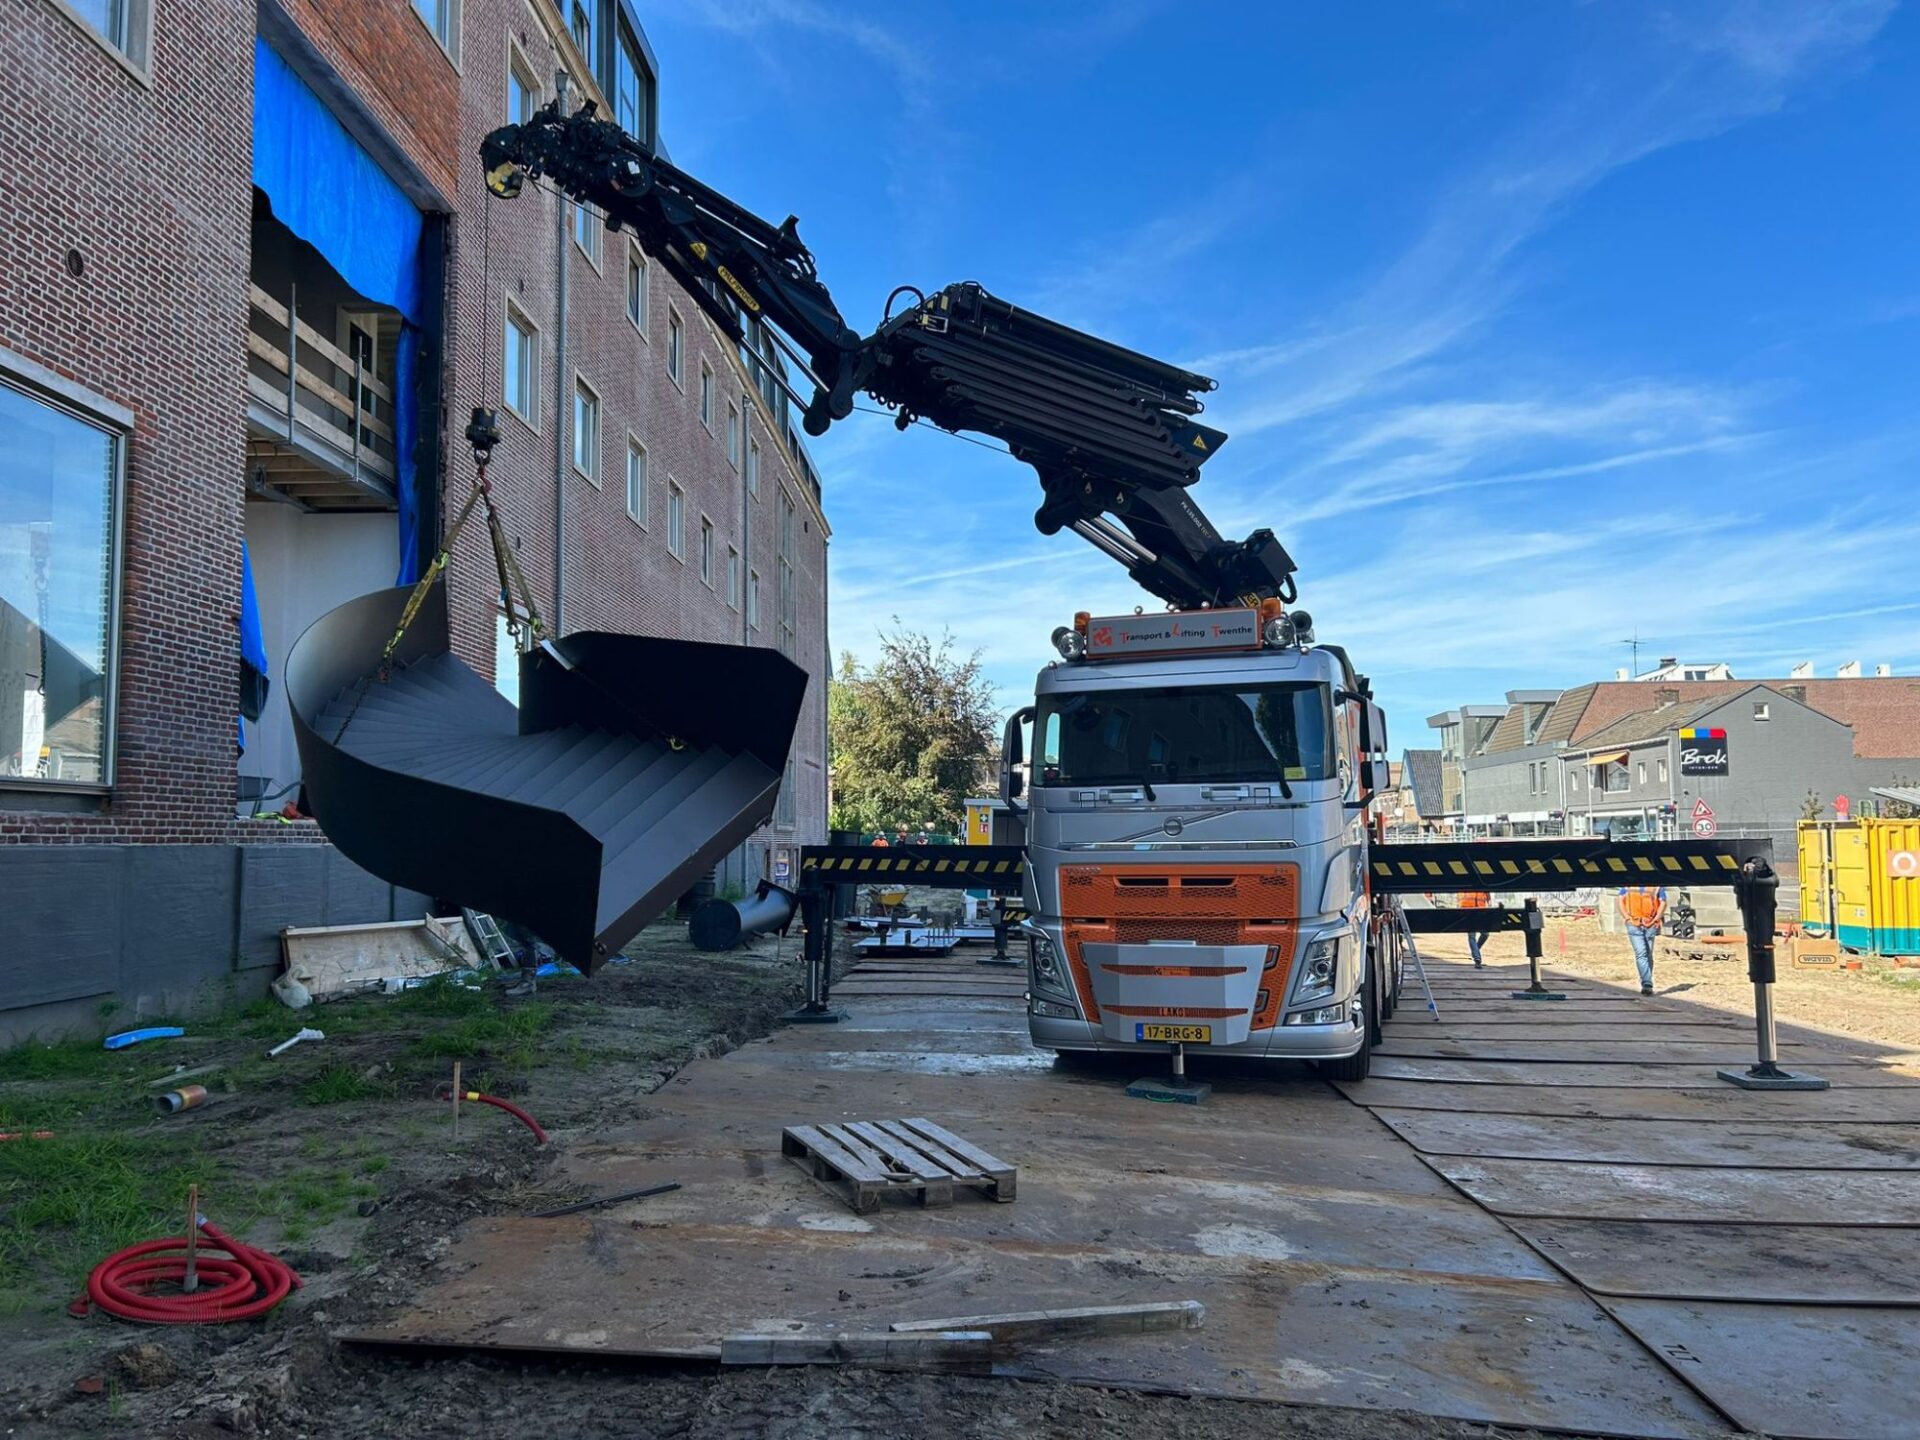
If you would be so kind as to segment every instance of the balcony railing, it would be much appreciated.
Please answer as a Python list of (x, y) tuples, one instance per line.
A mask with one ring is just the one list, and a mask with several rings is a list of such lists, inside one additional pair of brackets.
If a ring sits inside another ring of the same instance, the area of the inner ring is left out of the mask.
[[(296, 315), (291, 287), (285, 304), (253, 284), (247, 340), (249, 409), (254, 431), (284, 445), (309, 466), (332, 470), (358, 485), (392, 497), (396, 477), (393, 389), (370, 372), (363, 356), (342, 349)], [(287, 479), (275, 472), (268, 477), (275, 486), (292, 491), (310, 487), (318, 498), (345, 498), (327, 493), (325, 480)]]

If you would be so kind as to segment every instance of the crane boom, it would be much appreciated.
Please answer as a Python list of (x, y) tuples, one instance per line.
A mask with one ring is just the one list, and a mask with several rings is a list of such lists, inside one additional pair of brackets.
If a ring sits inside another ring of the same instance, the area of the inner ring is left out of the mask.
[(846, 323), (799, 236), (794, 216), (774, 227), (633, 139), (588, 103), (568, 115), (556, 98), (529, 119), (493, 130), (481, 144), (489, 189), (503, 198), (518, 194), (526, 179), (548, 178), (569, 197), (599, 209), (611, 230), (628, 230), (737, 344), (751, 320), (771, 326), (803, 355), (815, 391), (804, 410), (803, 427), (815, 436), (849, 414), (862, 391), (893, 411), (901, 429), (920, 419), (945, 430), (991, 435), (1036, 471), (1045, 494), (1034, 521), (1043, 534), (1069, 528), (1123, 565), (1142, 587), (1178, 608), (1295, 598), (1294, 563), (1270, 529), (1258, 529), (1239, 542), (1225, 539), (1186, 493), (1228, 436), (1196, 419), (1214, 382), (999, 300), (972, 281), (928, 293), (902, 286), (917, 298), (865, 338)]

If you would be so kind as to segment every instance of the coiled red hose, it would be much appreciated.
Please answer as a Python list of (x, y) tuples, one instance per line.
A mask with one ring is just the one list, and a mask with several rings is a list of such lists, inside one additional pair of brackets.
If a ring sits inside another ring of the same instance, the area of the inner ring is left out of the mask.
[[(536, 1120), (526, 1111), (512, 1102), (479, 1092), (462, 1090), (461, 1097), (464, 1101), (480, 1103), (492, 1106), (508, 1113), (520, 1120), (533, 1134), (538, 1145), (548, 1144), (548, 1135)], [(452, 1097), (451, 1087), (443, 1083), (435, 1089), (435, 1098), (449, 1101)]]
[(279, 1258), (234, 1239), (204, 1219), (200, 1225), (202, 1240), (196, 1247), (197, 1290), (193, 1293), (154, 1294), (155, 1287), (165, 1284), (178, 1286), (186, 1277), (186, 1237), (171, 1237), (139, 1243), (108, 1256), (89, 1274), (86, 1296), (69, 1307), (77, 1314), (85, 1314), (89, 1303), (121, 1318), (147, 1324), (211, 1324), (253, 1319), (269, 1313), (302, 1283), (292, 1268)]

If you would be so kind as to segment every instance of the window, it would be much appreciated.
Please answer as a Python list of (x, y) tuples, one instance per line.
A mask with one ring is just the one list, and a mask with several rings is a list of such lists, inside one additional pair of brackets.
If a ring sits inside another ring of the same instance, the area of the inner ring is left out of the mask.
[(1647, 767), (1645, 761), (1638, 761), (1636, 767), (1636, 783), (1640, 785), (1645, 785), (1647, 780)]
[(1625, 761), (1619, 761), (1595, 767), (1595, 789), (1603, 789), (1605, 793), (1623, 793), (1629, 788), (1629, 773)]
[(1305, 781), (1332, 778), (1336, 773), (1336, 749), (1330, 690), (1323, 683), (1232, 684), (1154, 687), (1140, 690), (1080, 691), (1042, 698), (1034, 734), (1047, 737), (1039, 779), (1041, 785), (1200, 783), (1211, 781)]
[(740, 442), (741, 418), (739, 408), (730, 401), (728, 405), (726, 442), (728, 463), (737, 469), (740, 463)]
[(509, 122), (519, 124), (528, 122), (539, 105), (542, 88), (535, 72), (517, 45), (510, 40), (506, 114)]
[(1579, 792), (1581, 788), (1581, 772), (1577, 769), (1569, 772), (1569, 782), (1571, 791), (1575, 793)]
[(775, 824), (778, 829), (793, 829), (796, 823), (795, 786), (795, 766), (791, 754), (787, 759), (776, 804)]
[(591, 0), (572, 0), (569, 27), (576, 46), (591, 67), (594, 59), (593, 42), (593, 18)]
[(45, 781), (100, 785), (110, 783), (113, 628), (115, 620), (116, 524), (123, 442), (120, 435), (0, 382), (0, 431), (9, 437), (0, 451), (0, 783)]
[(510, 299), (506, 302), (503, 355), (503, 403), (530, 426), (538, 427), (538, 409), (540, 352), (537, 330)]
[(670, 554), (677, 558), (684, 558), (684, 493), (676, 483), (669, 479), (668, 486), (667, 543)]
[(575, 469), (597, 486), (600, 481), (600, 401), (596, 393), (583, 381), (577, 380), (574, 411), (573, 457)]
[(1761, 722), (1770, 721), (1770, 704), (1766, 702), (1754, 702), (1752, 709), (1752, 717), (1754, 721)]
[(1668, 760), (1663, 757), (1656, 760), (1657, 782), (1665, 784), (1668, 780)]
[(597, 269), (601, 256), (601, 238), (604, 228), (592, 206), (575, 203), (573, 207), (573, 237), (575, 242)]
[(629, 320), (645, 336), (648, 327), (649, 303), (648, 283), (649, 277), (648, 263), (637, 246), (629, 245), (628, 257), (626, 309)]
[[(78, 20), (89, 34), (143, 73), (147, 65), (151, 26), (151, 0), (66, 0), (64, 7), (70, 17)], [(433, 0), (415, 0), (424, 18), (434, 9)], [(442, 0), (443, 4), (452, 4), (454, 0)]]
[(746, 594), (746, 617), (749, 628), (755, 630), (760, 629), (760, 609), (759, 602), (760, 578), (757, 571), (749, 570)]
[(726, 602), (729, 609), (738, 611), (740, 601), (740, 554), (736, 548), (730, 545), (727, 549), (726, 574)]
[(713, 582), (714, 534), (712, 522), (703, 515), (700, 526), (699, 573), (702, 582), (711, 587)]
[(714, 381), (712, 371), (703, 359), (701, 366), (699, 400), (699, 415), (701, 424), (711, 433), (714, 427), (714, 408), (713, 401)]
[(779, 563), (779, 591), (778, 595), (779, 649), (790, 658), (794, 658), (797, 612), (797, 588), (795, 565), (795, 521), (796, 507), (790, 497), (782, 489), (778, 537)]
[(677, 385), (683, 385), (683, 352), (684, 346), (683, 323), (678, 313), (670, 309), (667, 366), (670, 379)]
[(626, 479), (626, 508), (630, 518), (643, 527), (648, 524), (648, 458), (646, 448), (636, 439), (629, 436)]
[(746, 460), (746, 483), (749, 494), (755, 499), (759, 498), (760, 486), (761, 450), (757, 440), (749, 439)]
[(636, 37), (623, 18), (619, 21), (612, 91), (615, 119), (628, 134), (644, 145), (652, 146), (651, 125), (653, 109), (653, 78)]

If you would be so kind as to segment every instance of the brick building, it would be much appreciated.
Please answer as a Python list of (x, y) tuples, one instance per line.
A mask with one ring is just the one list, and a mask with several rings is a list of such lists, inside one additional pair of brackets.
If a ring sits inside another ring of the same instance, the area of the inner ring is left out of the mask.
[[(663, 270), (544, 191), (490, 201), (474, 158), (484, 131), (552, 95), (557, 77), (652, 141), (658, 66), (627, 0), (466, 0), (190, 0), (0, 0), (15, 43), (0, 125), (15, 171), (0, 230), (0, 702), (0, 1037), (188, 1006), (212, 992), (259, 990), (277, 963), (280, 927), (416, 914), (425, 899), (388, 888), (337, 855), (311, 823), (276, 816), (300, 780), (277, 670), (298, 631), (335, 603), (419, 573), (470, 482), (462, 427), (474, 404), (500, 407), (506, 432), (491, 472), (519, 558), (550, 629), (608, 629), (779, 646), (815, 675), (775, 822), (727, 862), (725, 879), (744, 882), (767, 870), (778, 848), (825, 835), (826, 524), (818, 479), (760, 354), (731, 346)], [(513, 658), (483, 532), (463, 534), (443, 590), (460, 656), (510, 690)], [(271, 684), (259, 716), (242, 724), (241, 615), (256, 606)]]

